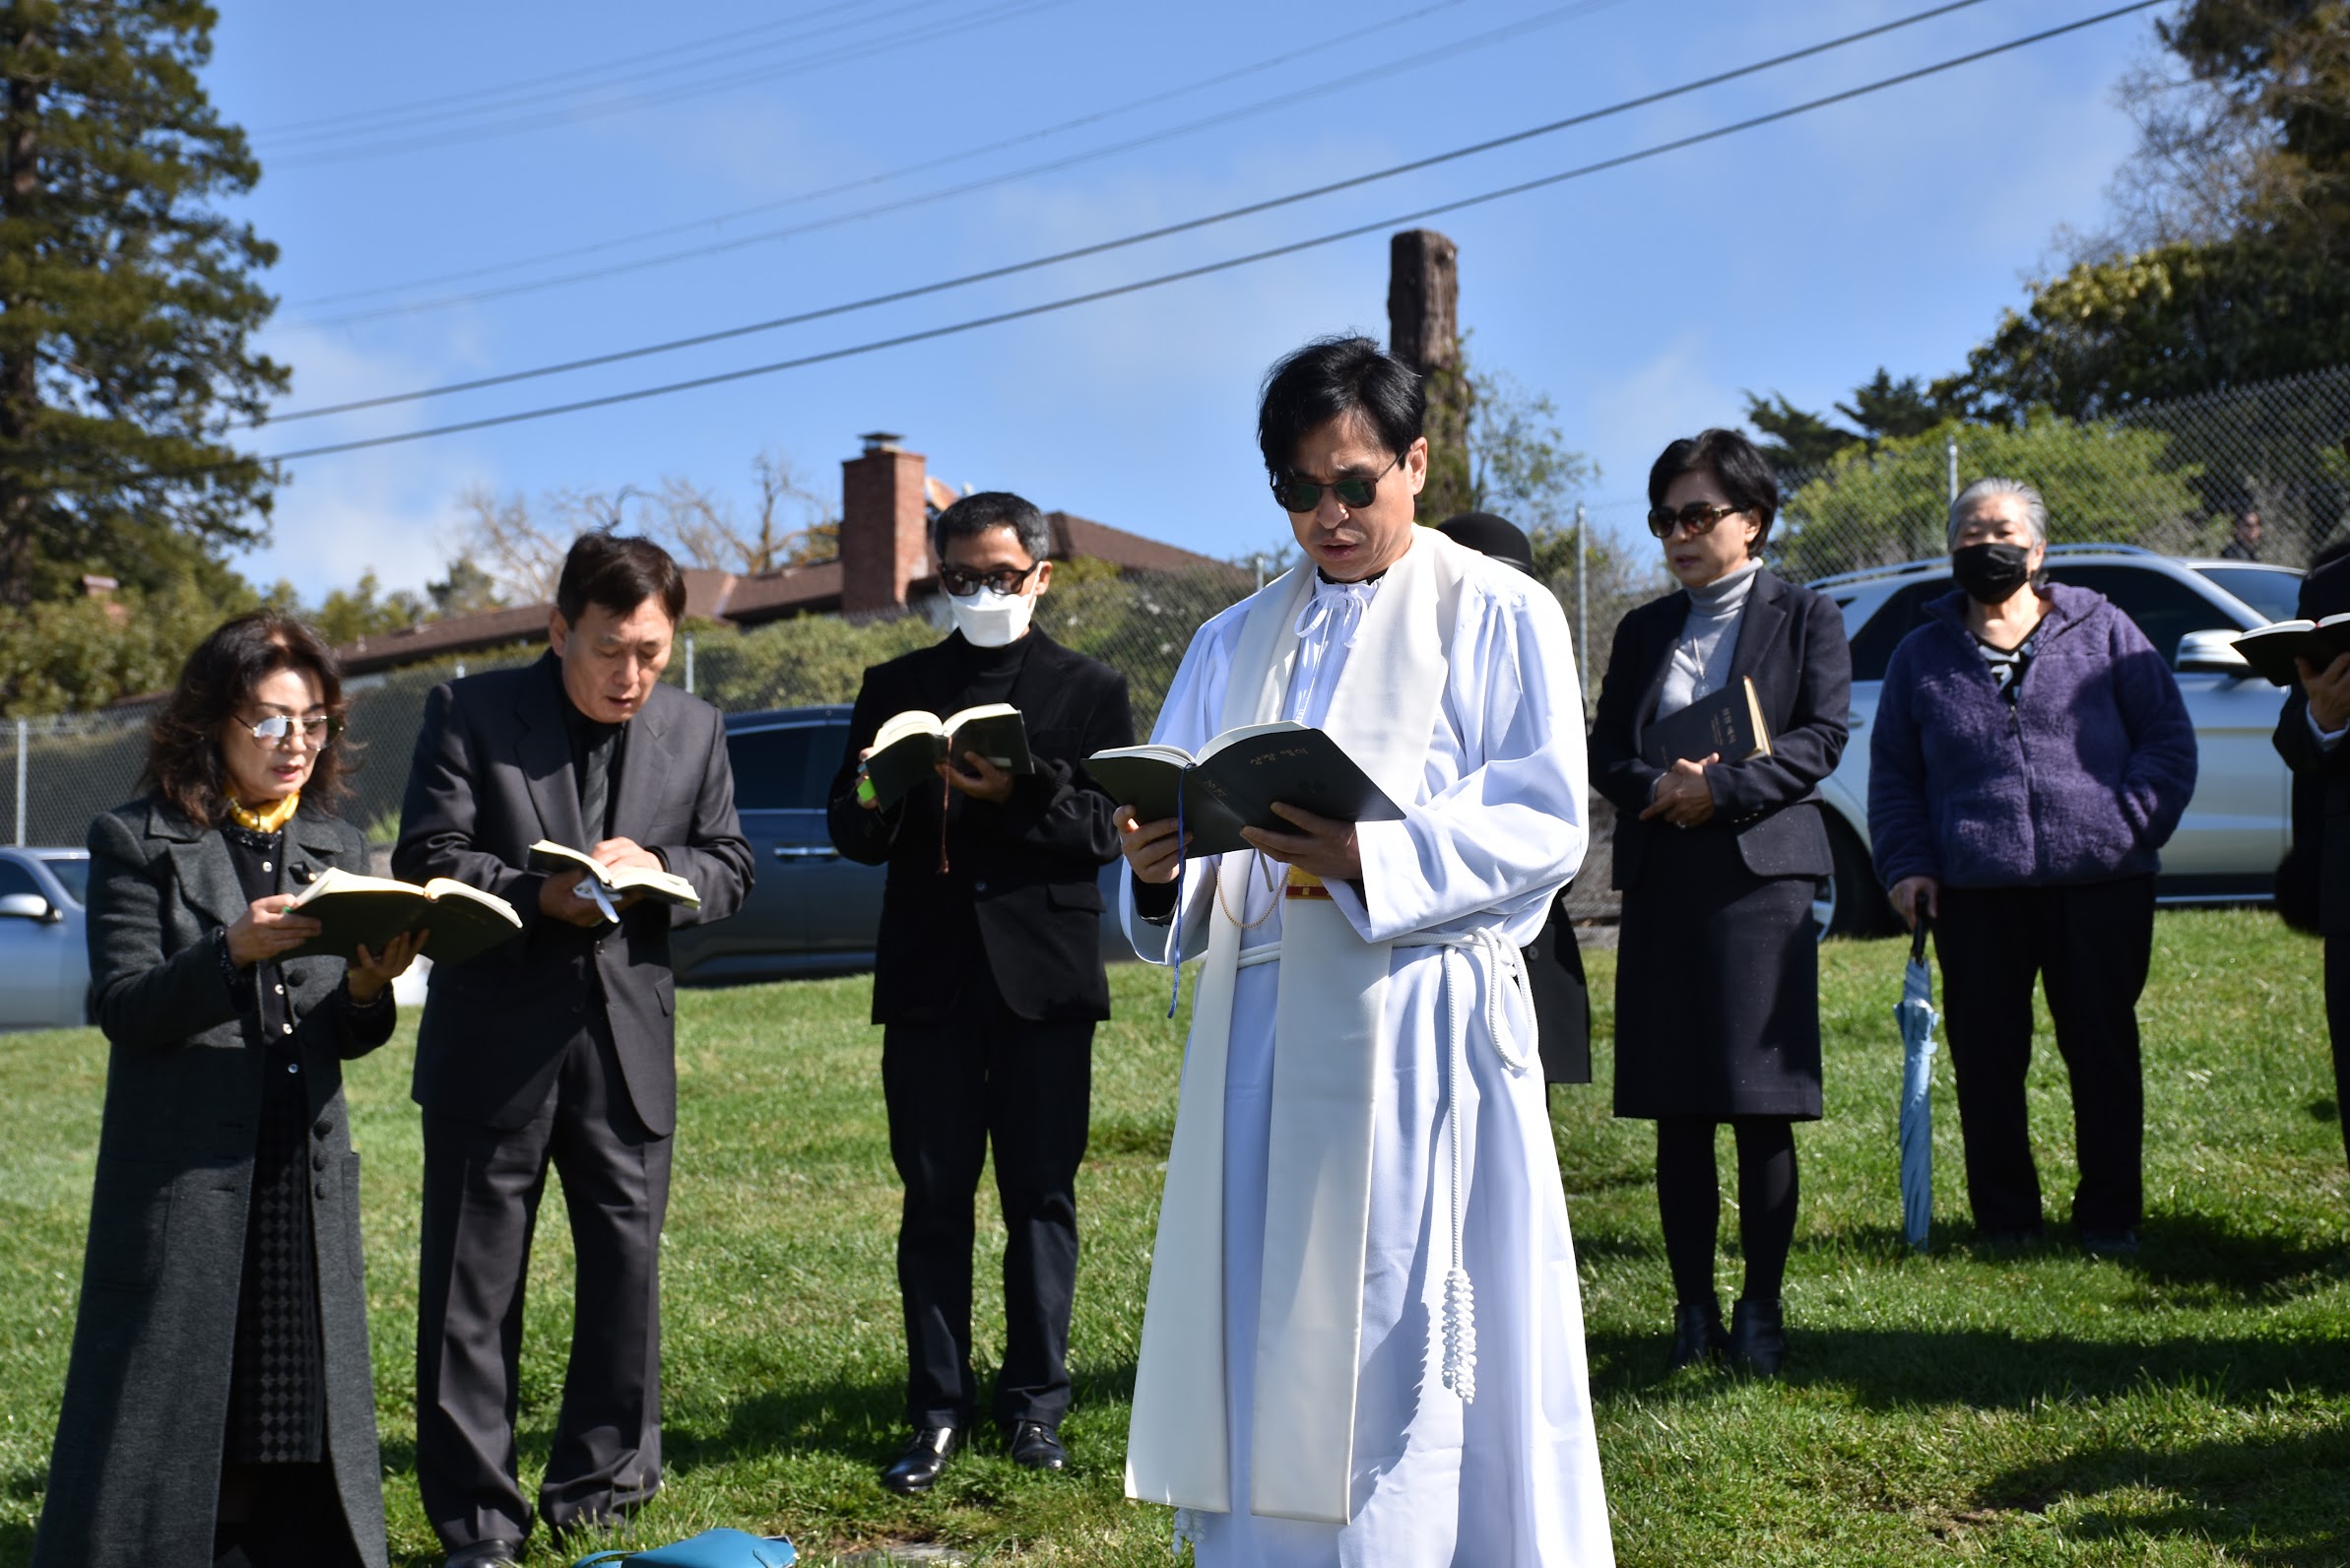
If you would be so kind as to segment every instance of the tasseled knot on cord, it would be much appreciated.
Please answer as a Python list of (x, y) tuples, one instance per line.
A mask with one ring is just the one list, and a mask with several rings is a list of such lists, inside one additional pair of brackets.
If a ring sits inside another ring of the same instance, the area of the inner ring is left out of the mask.
[(1444, 1285), (1442, 1381), (1466, 1405), (1475, 1399), (1475, 1340), (1473, 1291), (1468, 1272), (1457, 1266), (1448, 1272)]

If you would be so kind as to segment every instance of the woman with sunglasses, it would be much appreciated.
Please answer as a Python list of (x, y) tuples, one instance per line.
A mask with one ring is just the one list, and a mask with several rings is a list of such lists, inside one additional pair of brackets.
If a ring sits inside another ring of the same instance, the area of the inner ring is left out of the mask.
[(356, 959), (291, 955), (319, 926), (286, 910), (292, 896), (330, 868), (366, 871), (365, 840), (331, 810), (344, 791), (340, 677), (331, 652), (306, 625), (268, 610), (228, 621), (196, 648), (152, 729), (143, 796), (93, 820), (89, 912), (93, 1013), (111, 1045), (79, 1313), (33, 1562), (39, 1568), (122, 1563), (381, 1568), (387, 1555), (362, 1274), (357, 1157), (352, 1151), (339, 1066), (386, 1041), (395, 1021), (390, 988), (424, 938), (404, 938)]
[[(1851, 661), (1839, 608), (1825, 597), (1776, 578), (1757, 557), (1774, 520), (1779, 489), (1767, 461), (1737, 432), (1715, 429), (1668, 444), (1649, 475), (1650, 525), (1681, 589), (1631, 611), (1618, 625), (1590, 739), (1593, 785), (1616, 807), (1612, 884), (1623, 893), (1616, 997), (1615, 1115), (1658, 1122), (1658, 1201), (1676, 1298), (1670, 1367), (1727, 1358), (1738, 1370), (1775, 1375), (1786, 1356), (1780, 1287), (1795, 1226), (1797, 1188), (1793, 1123), (1822, 1114), (1813, 893), (1832, 866), (1816, 787), (1836, 766), (1847, 740)], [(1767, 755), (1664, 757), (1647, 742), (1650, 725), (1749, 680), (1769, 743)], [(1735, 1137), (1744, 1283), (1726, 1331), (1714, 1285), (1720, 1203), (1714, 1143), (1724, 1121)]]

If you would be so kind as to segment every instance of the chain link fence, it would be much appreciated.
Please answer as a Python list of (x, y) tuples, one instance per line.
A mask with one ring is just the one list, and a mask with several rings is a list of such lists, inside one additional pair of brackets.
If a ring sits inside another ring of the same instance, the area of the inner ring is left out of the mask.
[[(2350, 535), (2350, 366), (2134, 412), (2093, 425), (2038, 417), (2016, 427), (1956, 426), (1853, 452), (1822, 469), (1783, 475), (1783, 515), (1767, 553), (1775, 569), (1797, 581), (1944, 555), (1947, 502), (1958, 487), (1991, 473), (2027, 480), (2047, 495), (2055, 541), (2130, 544), (2181, 556), (2216, 556), (2233, 547), (2263, 561), (2301, 567)], [(854, 700), (864, 669), (936, 640), (942, 627), (920, 614), (857, 620), (813, 616), (747, 630), (693, 627), (665, 676), (731, 712)], [(1038, 609), (1039, 627), (1128, 675), (1138, 729), (1146, 734), (1195, 628), (1256, 587), (1252, 573), (1233, 568), (1190, 573), (1065, 574)], [(17, 721), (0, 731), (11, 751), (15, 843), (80, 845), (92, 815), (135, 794), (153, 706), (130, 704), (101, 713)], [(426, 693), (452, 675), (528, 662), (538, 650), (518, 648), (351, 680), (351, 742), (361, 752), (346, 814), (379, 846), (390, 843)], [(1598, 689), (1615, 624), (1625, 611), (1668, 587), (1631, 502), (1594, 507), (1615, 538), (1596, 542), (1590, 555), (1552, 554), (1545, 580), (1578, 626), (1587, 698)], [(1612, 914), (1606, 852), (1611, 817), (1595, 799), (1594, 848), (1569, 902), (1580, 918)], [(2243, 524), (2249, 512), (2260, 518), (2256, 544)]]

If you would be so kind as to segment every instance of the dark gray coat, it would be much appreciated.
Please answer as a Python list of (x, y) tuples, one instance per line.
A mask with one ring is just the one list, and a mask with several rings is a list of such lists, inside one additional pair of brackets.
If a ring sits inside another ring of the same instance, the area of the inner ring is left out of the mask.
[[(33, 1559), (34, 1568), (210, 1568), (260, 1102), (262, 1055), (232, 1001), (211, 933), (239, 919), (247, 904), (222, 834), (198, 827), (161, 801), (141, 800), (97, 817), (90, 830), (89, 943), (96, 1013), (111, 1047), (84, 1276), (60, 1420)], [(387, 1562), (359, 1232), (359, 1160), (350, 1143), (339, 1063), (380, 1043), (354, 1034), (339, 958), (306, 958), (282, 965), (312, 1117), (313, 1218), (326, 1390), (327, 1450), (360, 1560), (374, 1568)], [(365, 872), (365, 844), (355, 827), (304, 809), (290, 825), (279, 886), (292, 892), (328, 866)]]
[[(413, 1095), (426, 1111), (501, 1130), (520, 1129), (543, 1103), (588, 1004), (564, 940), (543, 942), (538, 897), (546, 876), (527, 869), (530, 845), (542, 838), (576, 848), (589, 848), (569, 748), (558, 660), (550, 654), (531, 666), (482, 674), (439, 686), (429, 695), (404, 801), (393, 875), (418, 882), (445, 877), (503, 896), (522, 920), (522, 935), (464, 963), (435, 966), (420, 1028)], [(613, 833), (652, 850), (700, 894), (698, 911), (647, 899), (631, 907), (593, 946), (598, 987), (633, 1109), (652, 1135), (667, 1138), (676, 1128), (675, 1004), (669, 941), (672, 927), (730, 917), (752, 884), (753, 861), (739, 824), (722, 714), (675, 686), (657, 684), (633, 720), (613, 790)]]

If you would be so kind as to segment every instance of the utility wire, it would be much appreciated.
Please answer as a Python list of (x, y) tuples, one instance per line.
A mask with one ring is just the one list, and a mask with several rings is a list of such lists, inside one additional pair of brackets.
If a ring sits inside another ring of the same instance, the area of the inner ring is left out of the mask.
[[(335, 304), (472, 280), (624, 247), (641, 242), (723, 226), (748, 218), (883, 183), (1008, 150), (1136, 112), (1329, 51), (1329, 40), (1319, 37), (1308, 45), (1138, 98), (989, 143), (971, 146), (918, 163), (703, 218), (459, 271), (300, 299), (293, 302), (298, 308)], [(423, 310), (471, 300), (480, 296), (465, 295), (433, 300), (411, 301), (381, 310), (335, 317), (303, 317), (298, 325), (336, 325), (385, 314)], [(1465, 4), (1469, 0), (1438, 0), (1356, 30), (1355, 39), (1390, 30)]]
[(1187, 123), (965, 182), (794, 225), (675, 251), (434, 300), (386, 306), (304, 324), (347, 324), (425, 309), (473, 303), (684, 262), (833, 229), (1035, 176), (1151, 145), (1312, 98), (1350, 90), (1399, 71), (1420, 68), (1473, 49), (1486, 47), (1539, 28), (1619, 4), (1625, 0), (1579, 0), (1534, 18), (1320, 83), (1294, 93), (1221, 111)]
[(1681, 85), (1516, 132), (1315, 187), (1048, 255), (789, 315), (590, 357), (410, 391), (292, 411), (256, 423), (290, 423), (488, 388), (700, 347), (975, 285), (1181, 234), (1434, 166), (1597, 121), (1794, 62), (1976, 5), (1984, 0), (1948, 0), (1944, 4), (1898, 20)]
[[(655, 94), (627, 94), (569, 108), (403, 139), (278, 157), (271, 165), (282, 170), (455, 146), (473, 146), (488, 139), (619, 114), (682, 98), (698, 98), (809, 71), (852, 62), (913, 44), (933, 42), (1071, 4), (1075, 0), (1011, 0), (990, 10), (895, 34), (839, 45), (830, 50), (729, 75), (681, 83)], [(921, 6), (937, 0), (919, 0)]]
[[(582, 78), (607, 77), (609, 81), (593, 85), (621, 85), (657, 73), (644, 71), (645, 62), (727, 47), (740, 52), (747, 39), (800, 26), (818, 17), (871, 4), (873, 0), (835, 0), (831, 4), (737, 30), (665, 46), (631, 51), (628, 55), (531, 78), (368, 108), (347, 110), (250, 130), (249, 135), (260, 143), (390, 128), (422, 116), (488, 111), (531, 100), (524, 97), (559, 83), (577, 83)], [(464, 106), (482, 100), (478, 109)]]
[(2111, 10), (1800, 103), (1574, 168), (1290, 243), (1116, 286), (949, 324), (768, 363), (555, 405), (421, 429), (328, 444), (263, 456), (262, 462), (282, 463), (484, 429), (640, 401), (926, 342), (1110, 299), (1290, 255), (1528, 193), (1794, 118), (1991, 58), (2161, 5), (2169, 0), (2133, 0)]

